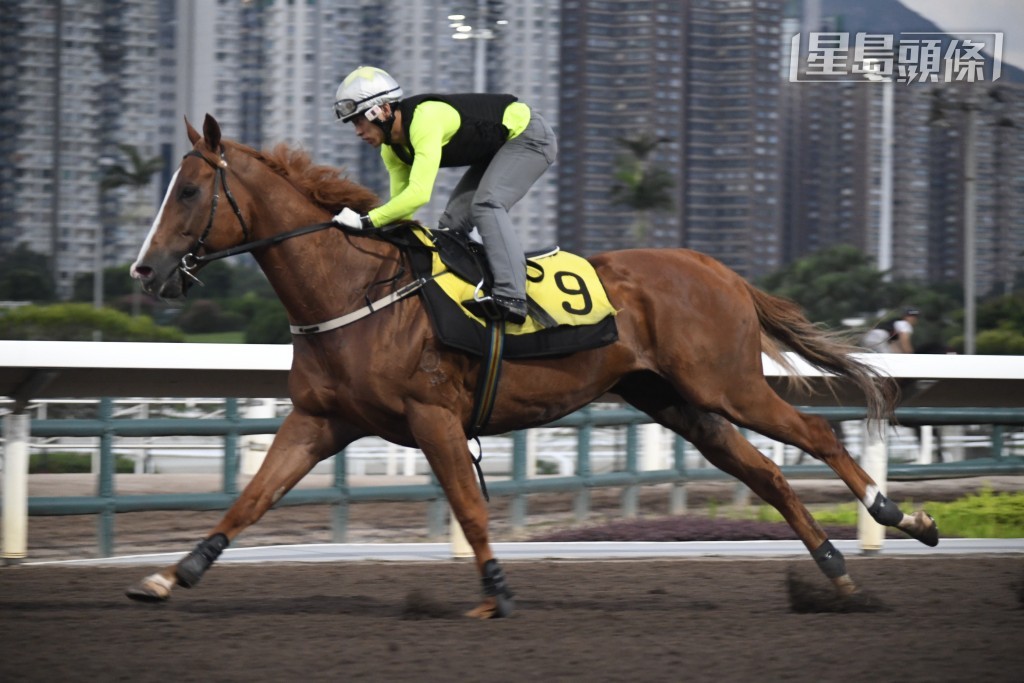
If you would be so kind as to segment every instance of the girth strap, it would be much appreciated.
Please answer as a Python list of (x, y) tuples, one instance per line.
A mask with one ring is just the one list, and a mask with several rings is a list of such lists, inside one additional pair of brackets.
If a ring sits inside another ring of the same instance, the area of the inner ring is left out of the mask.
[(489, 497), (481, 465), (483, 451), (478, 436), (484, 430), (490, 419), (493, 409), (500, 377), (505, 337), (505, 325), (503, 321), (489, 320), (488, 325), (488, 347), (483, 356), (474, 399), (474, 407), (467, 434), (469, 439), (476, 439), (480, 450), (479, 456), (471, 456), (478, 475), (484, 497), (489, 501)]

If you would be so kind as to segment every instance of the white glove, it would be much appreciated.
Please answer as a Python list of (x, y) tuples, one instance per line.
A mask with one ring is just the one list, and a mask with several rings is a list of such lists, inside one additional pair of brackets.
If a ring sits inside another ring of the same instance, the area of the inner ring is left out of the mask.
[(337, 225), (357, 230), (368, 230), (374, 227), (368, 215), (361, 215), (346, 206), (338, 214), (333, 217), (332, 221)]

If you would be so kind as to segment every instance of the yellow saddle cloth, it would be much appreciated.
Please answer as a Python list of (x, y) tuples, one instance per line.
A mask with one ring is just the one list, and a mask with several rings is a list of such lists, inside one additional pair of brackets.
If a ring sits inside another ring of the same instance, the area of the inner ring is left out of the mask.
[[(577, 327), (595, 325), (616, 313), (593, 266), (580, 256), (555, 248), (549, 252), (527, 258), (527, 297), (531, 301), (529, 318), (521, 325), (506, 324), (506, 335), (524, 335), (561, 326)], [(474, 299), (476, 284), (467, 282), (448, 270), (435, 249), (432, 253), (431, 273), (437, 286), (455, 305), (462, 314), (482, 327), (486, 327), (487, 321), (468, 310), (462, 302)], [(423, 229), (417, 229), (412, 232), (426, 246), (431, 247), (433, 242)]]

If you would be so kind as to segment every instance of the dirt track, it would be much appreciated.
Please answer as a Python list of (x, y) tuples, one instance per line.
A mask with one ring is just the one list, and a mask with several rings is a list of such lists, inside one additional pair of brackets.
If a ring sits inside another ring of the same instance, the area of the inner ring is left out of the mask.
[[(261, 681), (294, 680), (450, 681), (865, 681), (1017, 681), (1024, 663), (1024, 561), (1020, 556), (900, 559), (848, 557), (851, 573), (882, 612), (828, 613), (831, 589), (810, 560), (689, 560), (605, 562), (508, 562), (505, 566), (518, 603), (512, 619), (482, 624), (462, 618), (480, 591), (473, 567), (464, 560), (432, 564), (343, 563), (328, 565), (217, 565), (194, 591), (178, 590), (166, 605), (140, 605), (124, 599), (122, 591), (150, 569), (23, 566), (0, 568), (0, 680)], [(515, 533), (508, 524), (508, 500), (498, 499), (491, 504), (493, 540), (515, 540), (601, 529), (626, 538), (736, 538), (755, 529), (711, 522), (705, 513), (666, 521), (667, 491), (656, 487), (643, 490), (640, 521), (620, 525), (617, 491), (594, 491), (592, 519), (583, 531), (573, 525), (570, 496), (531, 496), (529, 530)], [(118, 514), (116, 554), (189, 549), (221, 516), (216, 511)], [(349, 541), (426, 541), (426, 503), (367, 503), (352, 506)], [(33, 517), (30, 522), (30, 557), (40, 559), (96, 556), (95, 517)], [(329, 512), (325, 506), (274, 509), (235, 546), (330, 541)], [(947, 500), (978, 489), (1021, 490), (1021, 479), (890, 485), (894, 499)], [(839, 482), (794, 482), (808, 504), (850, 499)], [(727, 505), (736, 491), (733, 484), (703, 484), (690, 489), (692, 506)], [(134, 493), (141, 484), (124, 478), (118, 490)], [(56, 495), (36, 481), (34, 495)], [(72, 479), (49, 481), (67, 492)], [(796, 597), (811, 613), (793, 611)], [(809, 599), (792, 585), (812, 587)], [(787, 533), (775, 525), (758, 533)]]
[(216, 566), (196, 589), (179, 591), (164, 605), (133, 604), (122, 596), (123, 589), (142, 575), (143, 569), (28, 566), (0, 568), (0, 679), (7, 681), (277, 681), (334, 680), (401, 681), (866, 681), (1017, 681), (1024, 666), (1024, 610), (1019, 592), (1024, 570), (1019, 556), (960, 559), (849, 558), (851, 572), (887, 611), (863, 613), (793, 613), (787, 597), (787, 572), (822, 589), (825, 583), (810, 562), (685, 560), (584, 563), (512, 562), (505, 566), (517, 599), (517, 612), (507, 621), (475, 622), (459, 616), (479, 595), (475, 573), (467, 562), (427, 564), (344, 563), (332, 565)]

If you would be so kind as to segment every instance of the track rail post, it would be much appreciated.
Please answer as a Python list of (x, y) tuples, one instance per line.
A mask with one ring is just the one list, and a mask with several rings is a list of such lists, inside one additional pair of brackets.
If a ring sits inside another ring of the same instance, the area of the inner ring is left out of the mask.
[(2, 423), (5, 442), (3, 467), (2, 502), (2, 557), (5, 564), (13, 564), (27, 557), (28, 496), (28, 479), (30, 416), (22, 411), (4, 415)]

